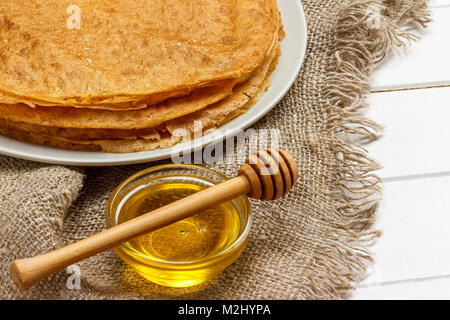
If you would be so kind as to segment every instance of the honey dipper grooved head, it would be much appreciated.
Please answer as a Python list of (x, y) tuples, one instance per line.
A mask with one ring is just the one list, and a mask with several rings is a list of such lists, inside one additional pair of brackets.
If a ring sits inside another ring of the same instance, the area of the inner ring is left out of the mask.
[(266, 150), (258, 150), (257, 153), (249, 156), (241, 167), (238, 174), (246, 177), (250, 184), (251, 190), (248, 196), (252, 198), (264, 200), (274, 200), (279, 198), (286, 194), (291, 189), (298, 177), (298, 167), (293, 157), (288, 152), (281, 150), (268, 149)]

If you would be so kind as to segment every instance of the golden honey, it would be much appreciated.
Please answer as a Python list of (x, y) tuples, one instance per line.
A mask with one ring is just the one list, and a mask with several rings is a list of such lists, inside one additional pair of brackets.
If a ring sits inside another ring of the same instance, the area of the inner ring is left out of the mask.
[[(162, 285), (174, 287), (185, 287), (201, 283), (213, 277), (239, 257), (245, 247), (250, 223), (248, 199), (244, 196), (199, 213), (160, 229), (136, 238), (122, 245), (115, 248), (116, 253), (128, 264), (144, 277), (151, 281)], [(156, 209), (222, 181), (224, 177), (210, 170), (196, 166), (178, 165), (168, 165), (167, 172), (158, 167), (142, 172), (126, 181), (116, 190), (109, 202), (107, 213), (110, 225), (119, 224)], [(198, 174), (203, 173), (204, 177)]]
[[(240, 218), (236, 208), (228, 202), (217, 207), (207, 210), (163, 228), (132, 240), (127, 245), (149, 257), (162, 260), (190, 262), (211, 256), (223, 250), (236, 240), (240, 229)], [(142, 190), (122, 207), (122, 213), (119, 218), (119, 223), (132, 219), (140, 215), (156, 209), (203, 189), (203, 187), (193, 184), (183, 183), (160, 184), (154, 187)]]

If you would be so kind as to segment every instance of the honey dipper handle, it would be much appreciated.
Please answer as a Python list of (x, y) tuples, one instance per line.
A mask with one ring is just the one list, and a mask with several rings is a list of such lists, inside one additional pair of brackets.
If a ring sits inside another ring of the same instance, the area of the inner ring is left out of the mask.
[(213, 207), (242, 195), (250, 192), (250, 185), (246, 177), (239, 176), (191, 195), (165, 206), (113, 227), (95, 235), (64, 247), (39, 256), (13, 261), (10, 270), (11, 276), (17, 287), (25, 291), (42, 279), (67, 266), (128, 241), (136, 237), (163, 227), (201, 211)]

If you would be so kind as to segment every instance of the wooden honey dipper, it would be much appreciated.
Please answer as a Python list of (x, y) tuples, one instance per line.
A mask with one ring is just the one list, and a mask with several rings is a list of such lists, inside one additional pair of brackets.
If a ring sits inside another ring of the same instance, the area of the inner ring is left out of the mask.
[(54, 273), (59, 270), (84, 259), (124, 243), (134, 238), (161, 228), (205, 210), (243, 195), (262, 200), (275, 200), (287, 193), (298, 178), (298, 167), (293, 157), (285, 151), (281, 150), (277, 151), (269, 149), (265, 151), (261, 150), (246, 159), (246, 163), (241, 166), (237, 177), (198, 192), (108, 229), (95, 235), (64, 247), (41, 255), (12, 262), (10, 270), (11, 277), (19, 289), (26, 290), (42, 279)]

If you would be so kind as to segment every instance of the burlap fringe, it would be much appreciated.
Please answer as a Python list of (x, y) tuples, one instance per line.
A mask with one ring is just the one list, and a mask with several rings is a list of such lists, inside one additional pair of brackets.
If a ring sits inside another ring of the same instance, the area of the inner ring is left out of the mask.
[[(362, 115), (367, 107), (365, 96), (370, 93), (369, 76), (376, 66), (396, 47), (404, 46), (418, 38), (407, 31), (408, 27), (420, 26), (424, 27), (431, 21), (426, 0), (364, 0), (352, 2), (337, 14), (338, 19), (335, 40), (335, 49), (331, 51), (334, 63), (330, 63), (325, 92), (325, 102), (328, 107), (328, 129), (333, 139), (331, 147), (336, 156), (341, 175), (335, 177), (336, 190), (330, 191), (337, 208), (333, 216), (329, 217), (329, 223), (333, 226), (326, 238), (326, 242), (318, 244), (318, 248), (309, 277), (311, 281), (307, 289), (309, 297), (320, 299), (336, 299), (347, 298), (357, 283), (365, 277), (367, 270), (374, 262), (369, 247), (382, 232), (375, 230), (369, 230), (374, 222), (374, 216), (378, 208), (381, 179), (372, 172), (380, 168), (374, 160), (370, 159), (362, 144), (375, 140), (381, 135), (381, 127)], [(381, 17), (374, 16), (379, 10)]]

